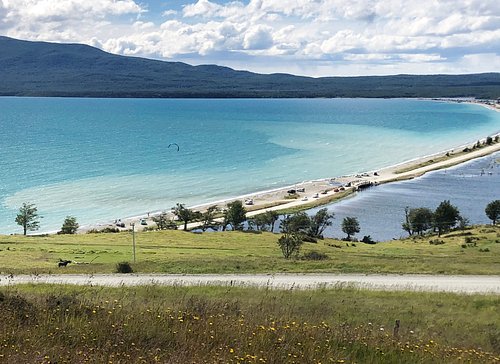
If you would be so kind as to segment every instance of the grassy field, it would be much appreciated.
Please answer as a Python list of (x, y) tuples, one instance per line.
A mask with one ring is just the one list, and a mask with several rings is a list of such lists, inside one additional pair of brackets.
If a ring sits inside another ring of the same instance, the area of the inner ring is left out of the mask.
[[(382, 292), (347, 289), (334, 289), (311, 291), (281, 291), (251, 288), (219, 287), (156, 287), (120, 288), (48, 286), (21, 286), (0, 289), (0, 362), (14, 363), (277, 363), (491, 363), (500, 361), (500, 317), (497, 310), (500, 305), (500, 296), (442, 294), (438, 293)], [(395, 320), (400, 320), (399, 331), (394, 333)]]
[[(316, 243), (304, 243), (301, 254), (297, 259), (284, 260), (277, 244), (278, 235), (235, 232), (197, 234), (179, 231), (145, 232), (136, 234), (137, 262), (132, 265), (135, 272), (190, 273), (309, 272), (420, 273), (459, 274), (500, 274), (500, 227), (482, 226), (462, 231), (455, 231), (439, 238), (435, 236), (369, 245), (362, 243), (352, 243), (331, 239), (320, 240)], [(0, 236), (0, 270), (1, 274), (40, 273), (112, 273), (117, 263), (124, 261), (133, 262), (132, 247), (132, 237), (130, 233), (108, 234), (58, 235), (25, 237), (21, 236)], [(304, 253), (315, 251), (326, 254), (329, 259), (318, 261), (303, 259)], [(81, 264), (72, 263), (66, 268), (57, 268), (58, 259), (72, 260)], [(444, 243), (439, 245), (430, 244), (430, 240)], [(467, 238), (471, 244), (465, 244)]]

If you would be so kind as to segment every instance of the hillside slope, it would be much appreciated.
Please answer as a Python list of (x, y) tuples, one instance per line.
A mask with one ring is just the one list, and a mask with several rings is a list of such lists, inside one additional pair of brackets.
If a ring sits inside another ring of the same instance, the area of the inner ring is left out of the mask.
[(0, 36), (0, 95), (31, 96), (129, 97), (463, 97), (500, 98), (500, 73), (461, 75), (410, 75), (355, 77), (332, 77), (316, 78), (279, 74), (264, 75), (212, 65), (194, 66), (178, 62), (169, 62), (133, 57), (114, 55), (86, 45), (22, 41)]

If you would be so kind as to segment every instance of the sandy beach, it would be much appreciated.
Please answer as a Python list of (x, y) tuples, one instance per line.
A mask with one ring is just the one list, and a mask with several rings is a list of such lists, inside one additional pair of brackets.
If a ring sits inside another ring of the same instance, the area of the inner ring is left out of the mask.
[[(187, 206), (193, 210), (203, 212), (210, 206), (216, 205), (222, 209), (227, 203), (240, 199), (244, 204), (247, 210), (247, 218), (269, 211), (286, 211), (310, 208), (327, 204), (338, 200), (369, 186), (416, 178), (428, 172), (453, 166), (500, 151), (500, 142), (495, 142), (490, 145), (486, 145), (486, 138), (480, 141), (483, 145), (479, 148), (474, 148), (475, 143), (459, 146), (453, 149), (405, 162), (375, 171), (363, 172), (353, 175), (342, 176), (302, 182), (272, 190), (258, 192), (201, 205)], [(141, 231), (146, 227), (155, 226), (152, 218), (161, 212), (153, 212), (149, 214), (120, 219), (125, 226), (120, 229), (129, 230), (134, 223), (136, 231)], [(102, 229), (108, 227), (116, 227), (116, 223), (112, 223), (84, 226), (79, 229), (79, 233), (85, 233), (92, 229)], [(196, 228), (200, 223), (195, 222), (187, 225), (189, 229)], [(290, 198), (289, 191), (295, 190), (295, 198)], [(500, 133), (489, 136), (494, 140)], [(497, 107), (481, 104), (499, 111)], [(167, 211), (168, 216), (174, 217), (171, 212)], [(145, 221), (147, 225), (142, 225), (140, 221)], [(464, 153), (466, 147), (470, 151)]]

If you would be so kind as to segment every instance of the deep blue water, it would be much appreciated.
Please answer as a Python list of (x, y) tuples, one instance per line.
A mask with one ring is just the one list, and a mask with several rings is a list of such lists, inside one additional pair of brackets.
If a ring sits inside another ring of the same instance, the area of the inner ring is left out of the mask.
[[(301, 181), (342, 175), (377, 169), (420, 156), (448, 149), (486, 136), (500, 130), (500, 114), (479, 106), (403, 99), (391, 100), (351, 99), (234, 99), (230, 100), (18, 98), (0, 98), (0, 171), (0, 233), (21, 232), (14, 220), (18, 208), (24, 202), (36, 203), (43, 218), (40, 231), (58, 230), (66, 214), (76, 216), (81, 225), (113, 220), (119, 218), (169, 209), (178, 202), (190, 205), (211, 202), (248, 193), (292, 184)], [(181, 149), (168, 148), (169, 143), (177, 143)]]

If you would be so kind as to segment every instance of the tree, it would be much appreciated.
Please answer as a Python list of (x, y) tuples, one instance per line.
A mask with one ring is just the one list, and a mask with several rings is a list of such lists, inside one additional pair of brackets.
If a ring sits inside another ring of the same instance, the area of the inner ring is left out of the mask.
[(243, 205), (242, 201), (238, 200), (233, 201), (227, 204), (227, 208), (224, 212), (224, 227), (231, 224), (232, 230), (243, 230), (243, 224), (246, 220), (246, 210)]
[(76, 217), (70, 216), (66, 216), (60, 231), (61, 234), (75, 234), (77, 230), (79, 227), (79, 225), (76, 220)]
[(206, 231), (209, 227), (210, 228), (218, 227), (218, 225), (215, 221), (215, 215), (220, 211), (218, 207), (219, 206), (214, 205), (209, 207), (208, 207), (206, 211), (201, 215), (202, 221), (202, 231)]
[(294, 233), (285, 233), (279, 238), (277, 243), (281, 249), (282, 252), (285, 259), (289, 259), (293, 256), (297, 256), (299, 254), (300, 248), (303, 242), (301, 238), (298, 234)]
[(175, 207), (172, 208), (173, 213), (177, 216), (177, 219), (183, 222), (184, 222), (184, 231), (188, 230), (187, 229), (187, 224), (191, 221), (196, 219), (200, 217), (200, 213), (187, 208), (182, 204), (177, 203)]
[(290, 234), (292, 233), (304, 235), (305, 236), (311, 225), (311, 220), (309, 216), (304, 212), (299, 212), (292, 215), (287, 215), (281, 223), (280, 227), (282, 232)]
[(27, 236), (27, 231), (34, 231), (39, 229), (40, 223), (38, 219), (41, 218), (38, 213), (37, 208), (34, 204), (24, 203), (19, 210), (19, 212), (16, 217), (15, 222), (19, 225), (23, 227), (23, 234)]
[(485, 212), (487, 216), (492, 222), (493, 225), (496, 225), (497, 220), (500, 218), (500, 200), (495, 200), (488, 203), (488, 204), (485, 209)]
[(156, 224), (158, 229), (161, 230), (175, 230), (177, 229), (177, 225), (172, 220), (168, 218), (168, 216), (164, 211), (157, 216), (153, 216), (152, 219)]
[(327, 227), (332, 225), (332, 221), (334, 217), (334, 213), (328, 213), (328, 208), (321, 208), (315, 215), (310, 218), (310, 225), (307, 234), (312, 237), (321, 238), (324, 231)]
[(359, 223), (356, 217), (346, 217), (343, 219), (342, 226), (342, 231), (347, 234), (347, 236), (346, 240), (350, 240), (351, 239), (351, 235), (354, 235), (360, 231)]
[(437, 207), (434, 213), (434, 217), (433, 221), (434, 227), (438, 232), (438, 237), (442, 233), (447, 231), (456, 225), (459, 219), (460, 215), (458, 208), (451, 204), (449, 200), (445, 200)]
[(279, 214), (275, 211), (268, 211), (263, 214), (264, 218), (264, 220), (269, 227), (271, 232), (275, 231), (274, 230), (275, 224), (279, 217)]
[(427, 230), (431, 229), (433, 225), (433, 213), (430, 209), (423, 207), (418, 208), (410, 209), (408, 213), (408, 220), (412, 233), (415, 233), (421, 235)]

